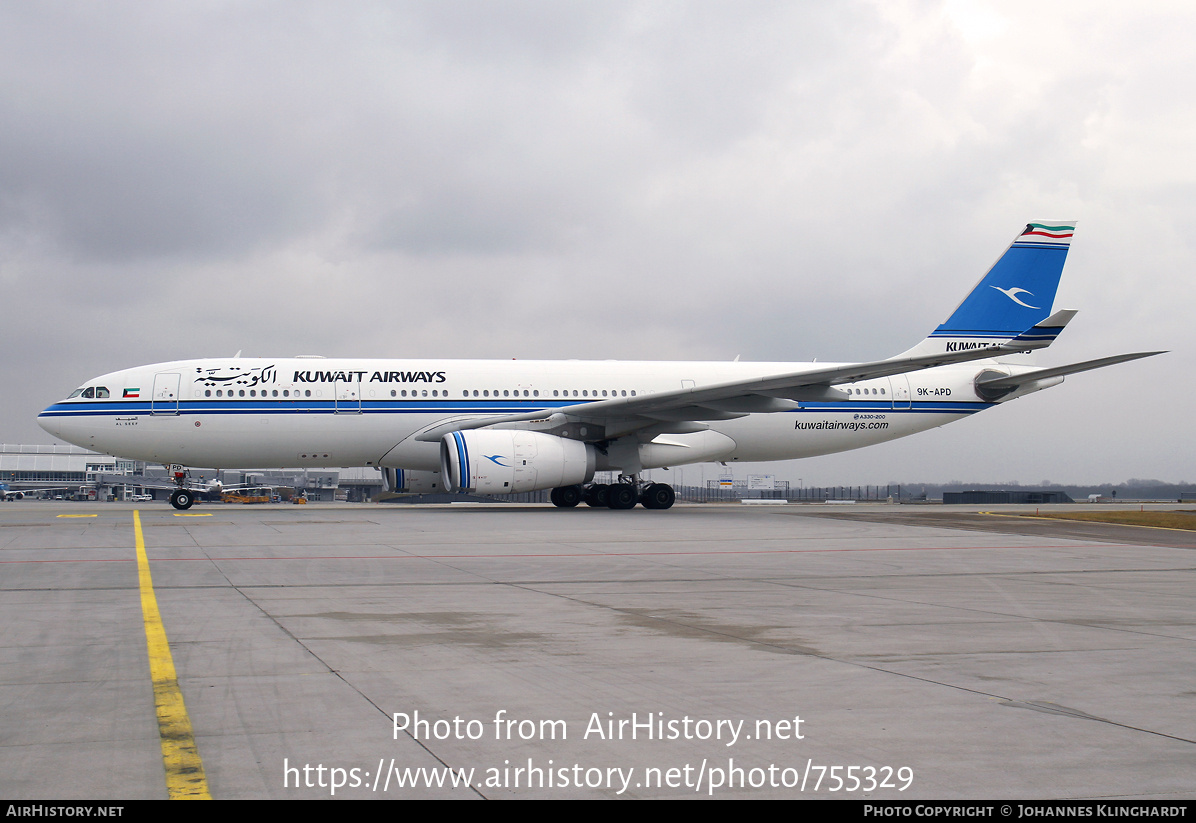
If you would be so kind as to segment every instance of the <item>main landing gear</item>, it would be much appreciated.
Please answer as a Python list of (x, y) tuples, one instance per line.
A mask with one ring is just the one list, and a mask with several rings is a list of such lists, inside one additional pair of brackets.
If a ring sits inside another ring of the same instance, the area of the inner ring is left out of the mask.
[(550, 499), (554, 506), (565, 508), (575, 507), (582, 502), (591, 507), (624, 510), (633, 509), (637, 503), (648, 509), (669, 509), (675, 501), (675, 492), (669, 484), (653, 483), (642, 485), (633, 479), (613, 484), (592, 484), (585, 486), (575, 485), (553, 489), (550, 495)]

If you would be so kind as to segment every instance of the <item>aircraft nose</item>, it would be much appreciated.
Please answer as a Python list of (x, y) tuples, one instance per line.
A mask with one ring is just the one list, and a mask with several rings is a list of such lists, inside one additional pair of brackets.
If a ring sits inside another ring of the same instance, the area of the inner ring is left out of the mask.
[(53, 415), (53, 406), (46, 408), (38, 417), (37, 420), (38, 425), (44, 430), (50, 434), (60, 439), (66, 439), (62, 437), (62, 431), (61, 420)]
[(51, 405), (43, 410), (37, 417), (37, 423), (45, 431), (56, 438), (71, 444), (88, 447), (86, 443), (80, 441), (85, 440), (87, 435), (93, 434), (87, 425), (88, 418), (77, 416), (73, 413), (79, 410), (61, 401)]

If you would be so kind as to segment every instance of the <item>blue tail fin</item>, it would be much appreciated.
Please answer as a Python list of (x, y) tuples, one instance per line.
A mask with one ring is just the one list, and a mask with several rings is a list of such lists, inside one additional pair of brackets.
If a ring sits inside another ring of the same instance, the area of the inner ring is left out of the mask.
[(1074, 230), (1075, 222), (1060, 223), (1030, 223), (1008, 248), (949, 318), (932, 333), (932, 337), (1007, 337), (1025, 330), (1049, 316)]
[(952, 314), (924, 342), (906, 354), (963, 350), (1006, 341), (1017, 337), (1049, 317), (1076, 222), (1037, 222), (1029, 223)]

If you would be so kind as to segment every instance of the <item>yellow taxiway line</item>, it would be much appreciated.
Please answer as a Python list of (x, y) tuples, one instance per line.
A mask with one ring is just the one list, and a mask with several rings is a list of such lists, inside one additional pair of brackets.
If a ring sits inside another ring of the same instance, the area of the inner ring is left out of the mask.
[(195, 743), (191, 724), (184, 704), (167, 638), (154, 593), (138, 510), (134, 512), (134, 525), (140, 593), (148, 652), (169, 799), (211, 799), (202, 762)]

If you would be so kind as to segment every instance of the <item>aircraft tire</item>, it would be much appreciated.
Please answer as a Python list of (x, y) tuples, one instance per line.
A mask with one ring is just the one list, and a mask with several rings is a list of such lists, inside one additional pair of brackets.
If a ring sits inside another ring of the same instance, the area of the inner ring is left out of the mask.
[(625, 510), (634, 508), (639, 498), (636, 487), (629, 483), (620, 483), (609, 486), (609, 508), (617, 510)]
[(194, 502), (194, 494), (188, 490), (179, 489), (172, 493), (170, 497), (170, 502), (173, 507), (179, 510), (186, 510), (191, 508)]
[(574, 485), (565, 487), (553, 488), (550, 494), (550, 499), (553, 505), (560, 508), (570, 508), (575, 507), (581, 502), (582, 496), (582, 491), (580, 486)]
[(659, 483), (652, 483), (645, 489), (641, 497), (641, 503), (645, 508), (660, 510), (671, 508), (675, 501), (675, 493), (671, 485)]
[(594, 484), (584, 490), (583, 499), (587, 506), (599, 508), (604, 508), (609, 507), (610, 493), (610, 487), (604, 484)]

